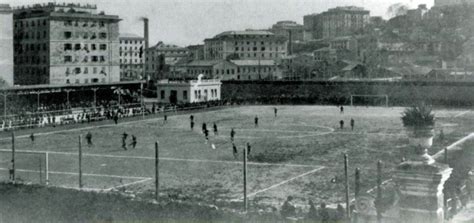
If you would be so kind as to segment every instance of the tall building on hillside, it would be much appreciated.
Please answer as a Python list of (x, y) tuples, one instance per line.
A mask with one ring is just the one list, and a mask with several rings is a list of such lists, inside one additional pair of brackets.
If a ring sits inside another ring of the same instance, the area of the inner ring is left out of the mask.
[(167, 78), (163, 75), (169, 71), (170, 67), (174, 65), (183, 58), (189, 57), (189, 49), (187, 48), (171, 44), (166, 44), (160, 41), (156, 45), (151, 47), (146, 50), (147, 69), (148, 75), (154, 79), (158, 79)]
[(293, 21), (280, 21), (275, 24), (272, 27), (269, 31), (277, 35), (284, 36), (289, 40), (294, 41), (303, 41), (304, 31), (303, 25), (297, 23)]
[(470, 4), (474, 4), (474, 0), (435, 0), (434, 2), (434, 6), (440, 6), (438, 7), (447, 6), (455, 5)]
[(322, 37), (322, 23), (321, 14), (318, 14), (314, 13), (316, 14), (305, 15), (303, 18), (304, 36), (304, 40), (307, 41), (315, 39), (321, 39)]
[(187, 46), (189, 53), (190, 59), (195, 60), (204, 60), (204, 45), (189, 45), (191, 46)]
[(145, 38), (134, 34), (120, 34), (119, 41), (120, 39), (120, 46), (119, 50), (120, 58), (120, 80), (122, 81), (139, 80), (143, 78), (144, 60), (143, 62), (144, 52)]
[(229, 31), (221, 33), (212, 38), (204, 40), (204, 60), (223, 60), (227, 59), (238, 60), (240, 59), (245, 60), (261, 60), (276, 59), (287, 54), (287, 45), (288, 41), (286, 37), (276, 35), (273, 33), (268, 31), (254, 30), (248, 30), (244, 31)]
[(0, 68), (1, 72), (0, 75), (0, 79), (3, 79), (9, 86), (13, 85), (14, 64), (13, 41), (13, 12), (9, 5), (5, 4), (0, 4), (0, 47), (1, 51), (0, 56)]
[(353, 35), (362, 32), (365, 27), (369, 24), (370, 18), (370, 11), (364, 9), (364, 8), (352, 6), (348, 6), (344, 7), (338, 7), (330, 9), (327, 11), (320, 14), (314, 14), (308, 15), (304, 17), (304, 28), (306, 34), (314, 39), (320, 39), (322, 38), (327, 39), (336, 37)]
[(14, 9), (14, 44), (15, 66), (14, 83), (22, 85), (45, 84), (59, 85), (65, 84), (110, 83), (120, 81), (119, 30), (119, 17), (114, 15), (107, 15), (103, 12), (97, 12), (97, 7), (93, 5), (47, 3), (49, 4), (37, 4), (30, 6), (25, 6)]

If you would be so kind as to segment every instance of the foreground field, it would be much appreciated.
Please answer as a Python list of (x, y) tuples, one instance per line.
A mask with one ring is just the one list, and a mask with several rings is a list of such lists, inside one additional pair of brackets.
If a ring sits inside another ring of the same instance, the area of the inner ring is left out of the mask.
[[(86, 189), (97, 190), (125, 190), (144, 196), (150, 196), (154, 186), (154, 143), (159, 140), (160, 160), (160, 195), (179, 200), (188, 200), (213, 204), (228, 201), (240, 201), (242, 197), (242, 151), (249, 142), (251, 146), (248, 169), (248, 189), (251, 203), (280, 205), (288, 195), (296, 197), (296, 203), (303, 204), (310, 200), (335, 204), (344, 202), (343, 165), (343, 153), (349, 155), (350, 183), (352, 189), (354, 168), (362, 168), (363, 191), (374, 187), (376, 160), (382, 160), (384, 164), (384, 178), (388, 180), (390, 169), (400, 162), (402, 156), (400, 152), (406, 145), (407, 141), (399, 117), (404, 108), (358, 107), (346, 107), (344, 113), (340, 113), (338, 107), (306, 106), (278, 106), (278, 116), (274, 117), (274, 106), (251, 106), (247, 107), (232, 107), (221, 110), (193, 114), (196, 122), (194, 132), (190, 128), (189, 115), (168, 115), (168, 122), (164, 122), (162, 118), (139, 120), (99, 126), (83, 126), (66, 130), (37, 132), (35, 142), (31, 142), (28, 134), (17, 133), (16, 141), (18, 177), (35, 183), (45, 182), (45, 154), (25, 154), (20, 151), (48, 152), (49, 185), (65, 187), (78, 187), (78, 137), (91, 131), (93, 145), (88, 147), (83, 138), (83, 184)], [(437, 124), (437, 134), (443, 129), (444, 139), (437, 138), (430, 153), (434, 153), (471, 132), (474, 119), (474, 114), (466, 110), (436, 110)], [(7, 181), (11, 143), (9, 138), (3, 138), (0, 142), (0, 157), (1, 179)], [(127, 144), (131, 143), (131, 136), (136, 135), (138, 143), (134, 150), (129, 145), (126, 151), (122, 148), (122, 135), (125, 131), (128, 135)], [(231, 127), (236, 131), (235, 143), (240, 153), (234, 158), (230, 136)], [(211, 130), (210, 141), (206, 143), (200, 127), (204, 121)], [(212, 133), (212, 123), (218, 124), (219, 136)], [(351, 117), (355, 120), (355, 127), (352, 131), (349, 126)], [(259, 117), (259, 127), (254, 126), (255, 115)], [(339, 120), (344, 120), (346, 128), (340, 129)]]

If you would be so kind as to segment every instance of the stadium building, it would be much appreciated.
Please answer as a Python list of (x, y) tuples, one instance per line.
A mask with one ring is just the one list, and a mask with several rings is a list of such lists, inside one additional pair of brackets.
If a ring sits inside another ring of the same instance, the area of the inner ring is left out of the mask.
[(158, 100), (159, 103), (168, 103), (175, 104), (192, 103), (212, 101), (216, 101), (221, 100), (221, 86), (222, 84), (220, 80), (212, 79), (202, 79), (204, 75), (199, 75), (197, 80), (192, 80), (187, 82), (181, 81), (162, 81), (157, 84)]
[(107, 15), (103, 12), (97, 12), (97, 7), (93, 5), (67, 4), (47, 3), (49, 4), (36, 4), (32, 6), (24, 6), (14, 9), (14, 83), (18, 85), (25, 85), (48, 84), (52, 85), (73, 84), (104, 83), (120, 82), (119, 41), (119, 17), (115, 15)]

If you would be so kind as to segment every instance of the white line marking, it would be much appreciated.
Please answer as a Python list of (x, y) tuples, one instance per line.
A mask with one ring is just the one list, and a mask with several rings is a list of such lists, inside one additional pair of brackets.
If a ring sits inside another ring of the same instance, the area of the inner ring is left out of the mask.
[[(115, 178), (134, 179), (138, 179), (142, 180), (145, 179), (149, 179), (145, 177), (125, 176), (115, 175), (97, 174), (93, 174), (83, 173), (84, 176), (103, 177)], [(53, 171), (49, 171), (49, 174), (69, 175), (78, 175), (78, 173), (70, 172), (63, 172)], [(35, 170), (17, 169), (14, 171), (22, 172), (39, 173), (39, 171)], [(0, 168), (0, 170), (8, 170), (10, 169), (4, 168)]]
[(455, 118), (460, 117), (472, 111), (464, 111), (466, 112), (462, 112), (454, 116)]
[(109, 191), (111, 190), (125, 187), (138, 184), (146, 182), (151, 180), (154, 178), (148, 178), (141, 180), (125, 184), (113, 187), (112, 187), (105, 189), (105, 191)]
[[(449, 150), (451, 150), (461, 144), (472, 138), (474, 138), (474, 133), (470, 133), (470, 134), (462, 138), (450, 145), (446, 147)], [(431, 156), (436, 160), (440, 160), (445, 154), (445, 149), (441, 150), (437, 153)]]
[[(393, 179), (388, 179), (384, 181), (381, 183), (381, 186), (383, 186), (391, 182), (392, 182)], [(370, 189), (365, 193), (369, 194), (373, 192), (373, 191), (377, 189), (377, 186), (374, 187)]]
[[(305, 173), (299, 175), (286, 180), (279, 183), (271, 186), (267, 188), (265, 188), (247, 195), (248, 197), (252, 197), (258, 194), (272, 189), (280, 186), (294, 180), (305, 176), (316, 172), (320, 170), (326, 168), (324, 167), (320, 167), (315, 169), (314, 169)], [(243, 198), (240, 199), (243, 200)]]
[[(448, 150), (457, 146), (458, 145), (463, 143), (469, 139), (473, 137), (474, 137), (474, 133), (470, 133), (470, 134), (455, 142), (447, 147), (446, 147)], [(441, 152), (443, 152), (442, 150)]]
[[(215, 163), (236, 164), (241, 165), (243, 162), (235, 161), (209, 160), (192, 159), (176, 158), (164, 157), (160, 157), (159, 160), (171, 161), (194, 162)], [(97, 154), (84, 153), (83, 156), (97, 157), (112, 158), (131, 159), (135, 159), (154, 160), (154, 157), (132, 156), (113, 155)], [(249, 165), (262, 166), (278, 166), (301, 167), (321, 167), (318, 165), (293, 164), (284, 164), (264, 163), (248, 162)], [(15, 151), (22, 152), (39, 152), (52, 154), (77, 156), (79, 154), (75, 153), (64, 152), (44, 151), (20, 150)], [(11, 152), (11, 150), (4, 149), (0, 149), (1, 152)]]

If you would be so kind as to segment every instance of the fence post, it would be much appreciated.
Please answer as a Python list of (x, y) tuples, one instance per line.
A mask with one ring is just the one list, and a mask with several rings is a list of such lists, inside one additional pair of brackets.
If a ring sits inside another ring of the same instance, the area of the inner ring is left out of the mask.
[(79, 164), (79, 188), (82, 188), (82, 158), (82, 137), (83, 136), (79, 135), (79, 146), (78, 144), (79, 150), (78, 158)]
[(345, 192), (346, 210), (346, 215), (347, 219), (350, 219), (349, 200), (349, 192), (348, 175), (348, 158), (347, 154), (344, 154), (344, 167), (345, 185)]
[(379, 160), (377, 163), (377, 195), (375, 204), (376, 208), (377, 218), (377, 222), (380, 223), (382, 222), (382, 212), (380, 205), (381, 205), (382, 195), (381, 187), (382, 181), (382, 162)]
[(247, 147), (244, 147), (243, 156), (243, 182), (244, 204), (244, 211), (247, 212), (248, 210), (247, 192), (247, 150), (249, 145), (247, 142)]
[(39, 184), (42, 184), (42, 162), (41, 157), (38, 157), (39, 163)]
[[(355, 191), (354, 189), (355, 195), (356, 203), (360, 193), (360, 168), (356, 168), (355, 173)], [(358, 223), (358, 213), (357, 213), (352, 216), (353, 220), (354, 223)]]
[(12, 182), (14, 183), (16, 182), (16, 178), (15, 173), (16, 172), (15, 165), (15, 134), (12, 130), (12, 158), (11, 162), (12, 166), (11, 173)]
[(49, 185), (49, 154), (50, 153), (46, 152), (45, 159), (45, 181), (46, 185)]
[(159, 143), (157, 140), (155, 143), (155, 199), (158, 203), (159, 197)]

